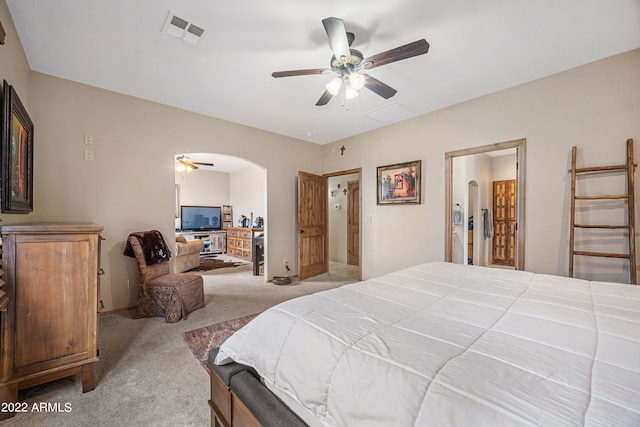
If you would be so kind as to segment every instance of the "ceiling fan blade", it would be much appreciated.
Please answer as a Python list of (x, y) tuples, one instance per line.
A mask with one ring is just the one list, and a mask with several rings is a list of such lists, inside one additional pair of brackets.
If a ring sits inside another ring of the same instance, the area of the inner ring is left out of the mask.
[(193, 165), (197, 165), (208, 166), (212, 167), (215, 165), (212, 163), (196, 162), (192, 162)]
[(325, 105), (332, 99), (333, 95), (327, 90), (325, 90), (321, 97), (319, 99), (316, 104), (316, 106), (321, 106)]
[(388, 99), (394, 96), (398, 91), (382, 82), (370, 76), (371, 75), (364, 74), (365, 78), (365, 87), (385, 99)]
[(426, 40), (422, 39), (384, 52), (365, 59), (362, 61), (364, 68), (369, 69), (390, 63), (409, 58), (427, 53), (429, 49), (429, 44)]
[(328, 37), (330, 45), (337, 59), (344, 57), (349, 58), (351, 55), (349, 44), (343, 20), (338, 18), (330, 17), (322, 20), (322, 22)]
[(276, 78), (296, 76), (306, 75), (310, 75), (323, 74), (332, 72), (332, 69), (305, 69), (301, 70), (297, 70), (283, 71), (273, 72), (272, 77)]

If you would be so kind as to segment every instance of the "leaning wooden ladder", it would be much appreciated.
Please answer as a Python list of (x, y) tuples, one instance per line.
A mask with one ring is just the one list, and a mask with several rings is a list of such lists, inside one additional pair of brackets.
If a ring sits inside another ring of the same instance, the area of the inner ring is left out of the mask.
[[(637, 284), (637, 274), (635, 244), (635, 218), (634, 175), (635, 167), (633, 153), (633, 139), (627, 139), (627, 159), (625, 164), (619, 165), (580, 168), (576, 168), (576, 159), (577, 147), (572, 147), (571, 187), (571, 216), (570, 239), (569, 276), (574, 278), (574, 256), (578, 255), (585, 256), (616, 258), (628, 259), (630, 263), (629, 267), (630, 273), (630, 283)], [(576, 200), (606, 200), (609, 199), (627, 199), (628, 224), (618, 225), (591, 225), (575, 223)], [(619, 229), (626, 230), (628, 237), (628, 253), (613, 253), (582, 251), (575, 250), (574, 243), (574, 233), (576, 228), (599, 229)], [(576, 175), (586, 173), (600, 173), (622, 171), (626, 174), (627, 182), (626, 194), (614, 195), (576, 196)]]

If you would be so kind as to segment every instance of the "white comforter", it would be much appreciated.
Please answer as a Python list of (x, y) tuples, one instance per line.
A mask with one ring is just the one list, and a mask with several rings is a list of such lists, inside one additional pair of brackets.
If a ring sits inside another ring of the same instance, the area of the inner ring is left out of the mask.
[(328, 426), (500, 426), (517, 425), (574, 426), (579, 425), (640, 426), (640, 286), (594, 282), (515, 271), (439, 263), (430, 263), (286, 302), (263, 313), (225, 342), (217, 359), (222, 364), (230, 359), (255, 367), (267, 385), (294, 405), (304, 420)]

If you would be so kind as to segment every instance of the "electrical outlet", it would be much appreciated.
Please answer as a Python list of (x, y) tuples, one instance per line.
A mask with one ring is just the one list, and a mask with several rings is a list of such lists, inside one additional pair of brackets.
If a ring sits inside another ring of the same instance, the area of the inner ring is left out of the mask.
[(85, 134), (84, 137), (84, 143), (88, 145), (94, 144), (93, 143), (93, 135)]
[(286, 256), (283, 260), (283, 265), (287, 265), (288, 264), (288, 260)]
[(91, 150), (84, 150), (84, 160), (87, 161), (93, 161), (94, 159), (94, 152)]

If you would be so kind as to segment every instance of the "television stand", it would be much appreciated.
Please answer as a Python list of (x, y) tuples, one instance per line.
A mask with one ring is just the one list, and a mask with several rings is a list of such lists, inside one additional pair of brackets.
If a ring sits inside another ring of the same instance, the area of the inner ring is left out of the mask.
[(200, 253), (201, 255), (212, 254), (221, 254), (226, 252), (226, 240), (227, 234), (225, 230), (213, 230), (211, 231), (179, 232), (176, 232), (176, 236), (182, 234), (188, 240), (199, 239), (204, 242), (204, 247)]

